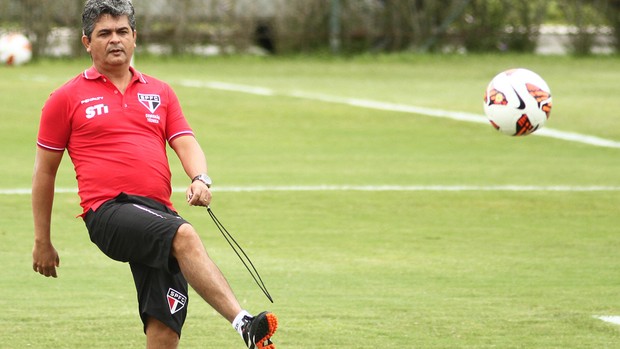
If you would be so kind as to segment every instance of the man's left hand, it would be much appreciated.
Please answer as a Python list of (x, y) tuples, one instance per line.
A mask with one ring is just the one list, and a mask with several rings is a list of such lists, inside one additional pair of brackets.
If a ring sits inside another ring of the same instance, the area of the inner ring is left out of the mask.
[(196, 180), (189, 186), (186, 192), (187, 202), (192, 206), (202, 206), (206, 207), (210, 204), (212, 197), (211, 191), (206, 184), (198, 180)]

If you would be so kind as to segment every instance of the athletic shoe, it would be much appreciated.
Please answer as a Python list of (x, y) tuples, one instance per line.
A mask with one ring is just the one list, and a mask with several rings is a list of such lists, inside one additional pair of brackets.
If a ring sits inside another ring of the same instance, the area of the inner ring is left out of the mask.
[(277, 328), (278, 321), (276, 316), (272, 313), (265, 311), (253, 317), (244, 316), (241, 328), (242, 332), (242, 337), (249, 349), (275, 349), (275, 345), (270, 340)]

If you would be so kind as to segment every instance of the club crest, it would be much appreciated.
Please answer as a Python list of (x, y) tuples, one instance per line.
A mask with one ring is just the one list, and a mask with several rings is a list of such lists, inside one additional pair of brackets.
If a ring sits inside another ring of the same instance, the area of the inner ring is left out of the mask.
[(153, 114), (161, 104), (161, 100), (160, 95), (154, 94), (142, 94), (138, 93), (138, 98), (141, 104), (143, 105)]
[(170, 287), (167, 294), (167, 298), (169, 307), (171, 314), (174, 314), (179, 311), (185, 307), (187, 301), (187, 297), (179, 292), (171, 288)]

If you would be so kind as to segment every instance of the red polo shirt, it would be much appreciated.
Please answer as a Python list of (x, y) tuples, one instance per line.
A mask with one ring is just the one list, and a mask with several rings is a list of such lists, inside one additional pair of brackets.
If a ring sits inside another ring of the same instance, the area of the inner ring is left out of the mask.
[(43, 107), (37, 142), (39, 147), (53, 151), (67, 151), (74, 165), (83, 211), (95, 210), (104, 202), (115, 197), (121, 192), (149, 197), (159, 201), (171, 208), (171, 174), (166, 153), (166, 143), (180, 135), (194, 135), (183, 114), (177, 97), (169, 85), (152, 77), (144, 75), (132, 68), (133, 77), (123, 95), (107, 78), (91, 67), (53, 92)]

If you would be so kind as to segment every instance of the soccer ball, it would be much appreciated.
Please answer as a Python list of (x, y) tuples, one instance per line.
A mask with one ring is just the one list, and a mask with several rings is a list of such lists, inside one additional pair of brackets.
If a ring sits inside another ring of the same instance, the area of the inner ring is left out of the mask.
[(519, 68), (505, 71), (495, 76), (489, 84), (484, 95), (484, 111), (493, 127), (504, 134), (514, 136), (522, 136), (530, 134), (543, 127), (549, 117), (552, 106), (551, 92), (547, 84), (538, 74), (526, 69)]
[(28, 62), (32, 57), (32, 47), (30, 41), (24, 35), (17, 33), (10, 33), (0, 37), (0, 61), (2, 64), (13, 65), (20, 65)]

